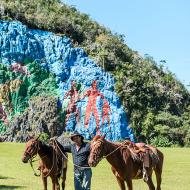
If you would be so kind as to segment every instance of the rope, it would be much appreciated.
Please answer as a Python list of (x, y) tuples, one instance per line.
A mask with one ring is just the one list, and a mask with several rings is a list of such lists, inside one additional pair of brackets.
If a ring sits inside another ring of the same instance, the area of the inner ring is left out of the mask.
[[(33, 166), (33, 164), (32, 163), (39, 160), (39, 159), (35, 160), (32, 160), (37, 156), (39, 149), (39, 141), (36, 142), (38, 142), (37, 145), (37, 154), (32, 157), (31, 157), (30, 161), (30, 165), (33, 171), (35, 176), (38, 177), (41, 175), (41, 171), (40, 170), (40, 174), (37, 174), (34, 169)], [(51, 172), (53, 169), (55, 161), (54, 159), (56, 155), (54, 149), (53, 150), (53, 161), (52, 166), (48, 173), (44, 176), (42, 177), (47, 177)], [(40, 156), (40, 161), (41, 159), (42, 161), (42, 158), (46, 157), (46, 155), (41, 158)]]
[[(90, 167), (83, 167), (73, 163), (73, 162), (68, 159), (68, 158), (62, 151), (57, 143), (56, 139), (54, 139), (54, 141), (56, 145), (59, 149), (64, 158), (74, 166), (84, 169), (85, 169), (89, 168), (88, 169), (92, 167), (88, 166)], [(125, 142), (122, 143), (122, 144), (110, 153), (105, 156), (103, 156), (101, 160), (108, 157), (109, 156), (115, 152), (124, 145)]]
[(63, 152), (60, 148), (59, 145), (58, 145), (56, 140), (54, 140), (55, 143), (58, 148), (65, 159), (72, 164), (72, 165), (82, 169), (88, 169), (92, 167), (86, 167), (80, 166), (76, 164), (75, 165), (72, 161), (71, 162), (68, 158)]
[[(53, 169), (54, 165), (55, 161), (54, 163), (54, 156), (55, 158), (56, 154), (54, 154), (54, 148), (53, 151), (53, 161), (52, 166), (48, 173), (44, 176), (42, 177), (47, 177), (51, 172)], [(57, 161), (57, 160), (56, 159), (56, 161)]]
[[(39, 149), (39, 143), (37, 143), (37, 154), (32, 157), (31, 155), (30, 157), (30, 161), (29, 159), (30, 165), (34, 173), (34, 176), (39, 177), (41, 175), (41, 171), (40, 174), (37, 174), (34, 169), (33, 166), (33, 162), (38, 161), (36, 160), (32, 160), (37, 156)], [(28, 153), (29, 155), (31, 154), (29, 153)]]
[(106, 158), (115, 152), (123, 146), (124, 142), (121, 144), (121, 145), (111, 152), (109, 153), (105, 156), (104, 155), (102, 159)]
[(40, 174), (37, 174), (34, 169), (33, 166), (32, 162), (33, 164), (33, 162), (30, 158), (30, 165), (34, 173), (34, 176), (39, 177), (41, 175), (41, 171)]

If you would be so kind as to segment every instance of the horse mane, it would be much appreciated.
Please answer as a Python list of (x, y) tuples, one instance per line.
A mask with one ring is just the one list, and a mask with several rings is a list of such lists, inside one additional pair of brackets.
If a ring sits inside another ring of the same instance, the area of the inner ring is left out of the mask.
[(53, 151), (53, 147), (52, 146), (47, 144), (44, 142), (40, 140), (38, 140), (40, 144), (41, 148), (42, 150), (43, 148), (43, 153), (45, 154), (49, 154)]
[(97, 135), (93, 137), (92, 141), (96, 141), (100, 139), (101, 139), (103, 138), (99, 135)]

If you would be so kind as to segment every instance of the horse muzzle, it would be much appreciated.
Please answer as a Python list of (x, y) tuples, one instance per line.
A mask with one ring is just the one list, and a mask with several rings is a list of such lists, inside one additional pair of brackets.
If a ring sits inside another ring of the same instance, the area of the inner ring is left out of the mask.
[(22, 162), (24, 163), (28, 163), (28, 161), (30, 158), (30, 156), (28, 155), (24, 155), (22, 158)]

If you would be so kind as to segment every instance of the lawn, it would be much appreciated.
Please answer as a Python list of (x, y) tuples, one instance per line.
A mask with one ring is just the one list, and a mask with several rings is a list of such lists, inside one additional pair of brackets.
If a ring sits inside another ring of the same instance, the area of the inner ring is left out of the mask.
[[(0, 190), (43, 190), (42, 185), (40, 177), (35, 177), (31, 168), (29, 164), (23, 164), (21, 161), (22, 154), (24, 149), (24, 144), (10, 143), (0, 143)], [(162, 190), (190, 190), (190, 149), (184, 148), (161, 148), (165, 156), (163, 176)], [(92, 190), (119, 190), (116, 180), (111, 172), (109, 164), (104, 159), (97, 167), (93, 169)], [(67, 172), (66, 190), (74, 190), (73, 181), (73, 167), (71, 163), (69, 163), (68, 174)], [(141, 180), (134, 180), (134, 190), (144, 190), (148, 189), (147, 185)], [(36, 165), (34, 168), (37, 168), (37, 162)]]

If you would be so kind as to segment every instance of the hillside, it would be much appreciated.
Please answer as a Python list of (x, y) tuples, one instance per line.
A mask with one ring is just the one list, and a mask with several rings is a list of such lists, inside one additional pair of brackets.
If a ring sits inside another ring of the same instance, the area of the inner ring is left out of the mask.
[(128, 121), (129, 125), (132, 129), (134, 134), (137, 139), (153, 143), (160, 146), (169, 146), (173, 144), (189, 146), (190, 142), (190, 97), (189, 93), (182, 84), (170, 71), (164, 71), (162, 65), (158, 65), (150, 56), (143, 58), (138, 55), (138, 52), (132, 50), (124, 43), (123, 36), (116, 34), (112, 34), (110, 30), (106, 29), (90, 19), (88, 15), (80, 13), (74, 8), (63, 4), (56, 0), (46, 1), (42, 0), (26, 1), (21, 1), (2, 0), (1, 5), (2, 9), (1, 14), (1, 20), (11, 21), (14, 20), (20, 21), (32, 29), (38, 29), (52, 32), (59, 36), (67, 36), (72, 42), (74, 47), (83, 49), (87, 55), (91, 58), (108, 73), (113, 76), (115, 81), (114, 88), (121, 101), (127, 114)]

